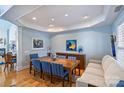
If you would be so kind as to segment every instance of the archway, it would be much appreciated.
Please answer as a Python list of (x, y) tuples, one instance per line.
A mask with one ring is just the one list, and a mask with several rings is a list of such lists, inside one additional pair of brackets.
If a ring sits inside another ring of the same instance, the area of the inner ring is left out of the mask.
[[(1, 19), (0, 20), (0, 47), (1, 49), (5, 49), (5, 54), (8, 53), (12, 53), (12, 55), (16, 57), (16, 63), (18, 63), (17, 55), (18, 53), (18, 26), (17, 26), (14, 24), (8, 21)], [(16, 70), (17, 66), (15, 64), (15, 69), (13, 70)]]

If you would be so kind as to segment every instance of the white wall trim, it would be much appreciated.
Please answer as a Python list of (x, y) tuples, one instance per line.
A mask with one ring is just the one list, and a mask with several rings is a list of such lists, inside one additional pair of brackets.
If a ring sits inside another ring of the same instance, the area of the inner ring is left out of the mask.
[(29, 65), (25, 65), (27, 66), (18, 66), (16, 69), (16, 71), (19, 71), (29, 68)]

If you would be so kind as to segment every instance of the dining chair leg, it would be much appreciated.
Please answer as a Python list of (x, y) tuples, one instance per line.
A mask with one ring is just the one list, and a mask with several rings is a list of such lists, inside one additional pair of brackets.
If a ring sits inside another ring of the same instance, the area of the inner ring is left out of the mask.
[(43, 81), (44, 79), (44, 73), (42, 73)]
[(72, 74), (74, 74), (74, 70), (73, 69)]
[(79, 69), (79, 77), (80, 75), (80, 67)]
[(68, 77), (68, 83), (69, 81), (69, 75)]
[(50, 81), (52, 84), (52, 75), (50, 75)]
[(4, 72), (5, 71), (7, 67), (7, 63), (6, 63), (4, 68)]
[(75, 76), (76, 74), (76, 67), (75, 70), (74, 69), (75, 72)]
[(9, 64), (7, 64), (7, 71), (9, 71)]
[(40, 73), (40, 78), (42, 78), (42, 70)]
[(12, 70), (13, 66), (13, 64), (10, 64), (10, 70)]
[(64, 88), (64, 77), (62, 80), (62, 85)]
[(8, 63), (6, 63), (4, 68), (4, 72), (7, 68), (8, 71)]
[(34, 77), (35, 75), (35, 68), (34, 70)]

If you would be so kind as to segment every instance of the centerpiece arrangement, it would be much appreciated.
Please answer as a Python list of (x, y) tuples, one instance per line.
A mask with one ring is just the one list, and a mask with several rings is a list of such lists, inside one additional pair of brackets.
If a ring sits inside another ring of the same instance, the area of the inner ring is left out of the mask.
[(50, 57), (51, 57), (54, 62), (56, 59), (56, 54), (55, 53), (51, 53)]

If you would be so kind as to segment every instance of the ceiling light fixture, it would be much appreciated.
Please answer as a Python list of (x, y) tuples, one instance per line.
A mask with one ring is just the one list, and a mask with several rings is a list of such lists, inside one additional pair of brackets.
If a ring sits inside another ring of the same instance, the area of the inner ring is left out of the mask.
[(83, 19), (88, 19), (90, 17), (88, 16), (84, 16)]
[(36, 17), (32, 17), (32, 20), (36, 20), (37, 18)]
[(68, 15), (69, 14), (65, 14), (66, 18)]
[(51, 18), (51, 21), (55, 21), (55, 19), (53, 18)]
[(50, 24), (49, 27), (54, 27), (54, 25)]

